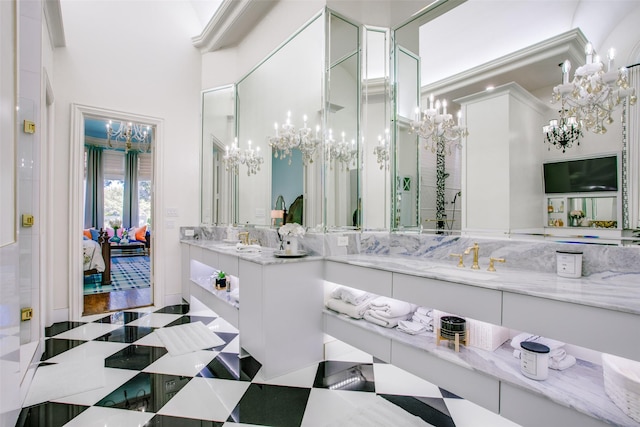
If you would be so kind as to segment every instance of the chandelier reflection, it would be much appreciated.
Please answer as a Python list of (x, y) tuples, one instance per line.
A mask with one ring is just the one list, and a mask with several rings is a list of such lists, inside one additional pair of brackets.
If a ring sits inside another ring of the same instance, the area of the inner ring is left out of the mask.
[(457, 117), (457, 122), (454, 121), (452, 115), (447, 113), (447, 102), (438, 100), (434, 101), (433, 93), (430, 97), (429, 106), (421, 115), (419, 108), (416, 109), (414, 120), (411, 123), (410, 133), (414, 133), (426, 140), (425, 148), (430, 150), (434, 153), (438, 152), (439, 142), (444, 142), (444, 146), (440, 144), (449, 155), (453, 147), (460, 149), (462, 148), (461, 140), (468, 135), (467, 129), (461, 125), (461, 112), (459, 111)]
[(611, 114), (624, 99), (628, 99), (630, 105), (634, 105), (637, 100), (635, 93), (635, 89), (629, 86), (627, 69), (623, 67), (616, 70), (614, 65), (615, 51), (612, 47), (608, 52), (607, 71), (599, 56), (595, 55), (591, 44), (589, 43), (585, 46), (586, 63), (575, 70), (573, 80), (569, 83), (569, 75), (571, 68), (571, 63), (567, 59), (562, 65), (562, 71), (563, 75), (562, 84), (554, 86), (551, 103), (560, 102), (568, 107), (568, 117), (573, 117), (589, 131), (599, 134), (604, 134), (607, 130), (605, 126), (614, 122)]
[(581, 124), (575, 116), (568, 117), (568, 112), (565, 108), (560, 111), (560, 119), (559, 121), (555, 119), (549, 121), (549, 125), (543, 126), (543, 133), (545, 137), (545, 142), (550, 144), (549, 149), (551, 151), (551, 144), (565, 153), (567, 148), (571, 148), (574, 142), (579, 146), (579, 139), (582, 135)]
[(289, 155), (289, 166), (291, 163), (292, 150), (297, 147), (302, 153), (303, 166), (306, 166), (312, 163), (317, 149), (320, 143), (319, 133), (320, 127), (316, 126), (315, 134), (312, 134), (312, 130), (307, 125), (307, 116), (303, 115), (303, 125), (298, 131), (292, 123), (291, 125), (290, 112), (289, 110), (286, 121), (280, 129), (278, 123), (275, 123), (275, 136), (268, 138), (269, 144), (273, 151), (275, 158), (284, 159)]
[(340, 141), (333, 140), (332, 130), (329, 129), (326, 141), (328, 158), (330, 164), (330, 168), (333, 169), (334, 164), (339, 163), (340, 165), (340, 170), (344, 170), (348, 171), (353, 168), (357, 155), (357, 146), (354, 138), (349, 143), (345, 138), (345, 132), (342, 132)]
[(151, 126), (129, 122), (127, 123), (121, 122), (115, 127), (111, 119), (106, 125), (107, 143), (110, 148), (123, 148), (126, 153), (133, 150), (139, 152), (150, 152), (151, 146)]
[(254, 150), (251, 146), (251, 141), (248, 141), (248, 149), (239, 149), (237, 143), (237, 138), (231, 147), (227, 146), (223, 160), (225, 164), (225, 169), (235, 174), (239, 174), (239, 166), (242, 164), (247, 166), (247, 175), (250, 176), (260, 171), (260, 166), (264, 161), (263, 157), (260, 154), (260, 147), (258, 147)]
[(388, 167), (388, 163), (390, 158), (389, 153), (389, 129), (385, 129), (385, 135), (384, 139), (380, 134), (378, 137), (378, 145), (374, 149), (374, 153), (376, 156), (376, 160), (379, 165), (380, 170), (387, 169)]

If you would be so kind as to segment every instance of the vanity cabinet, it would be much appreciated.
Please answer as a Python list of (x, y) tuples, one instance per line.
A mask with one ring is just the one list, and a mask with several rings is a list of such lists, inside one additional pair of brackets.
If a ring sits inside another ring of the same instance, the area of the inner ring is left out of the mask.
[(321, 309), (323, 297), (322, 276), (322, 260), (265, 264), (239, 259), (239, 275), (241, 283), (240, 338), (241, 347), (263, 364), (263, 375), (268, 379), (317, 363), (323, 359), (322, 313)]
[(398, 273), (393, 273), (393, 298), (404, 301), (408, 301), (418, 305), (433, 308), (458, 315), (498, 325), (501, 325), (502, 295), (500, 291), (457, 283)]

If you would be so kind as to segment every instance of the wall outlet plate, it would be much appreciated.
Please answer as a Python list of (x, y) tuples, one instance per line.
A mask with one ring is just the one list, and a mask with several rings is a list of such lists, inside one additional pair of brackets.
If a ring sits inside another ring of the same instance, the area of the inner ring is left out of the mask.
[(340, 247), (348, 246), (348, 240), (349, 242), (348, 236), (338, 236), (337, 241), (337, 245)]
[(195, 233), (194, 230), (195, 229), (185, 229), (185, 236), (188, 237), (193, 237)]

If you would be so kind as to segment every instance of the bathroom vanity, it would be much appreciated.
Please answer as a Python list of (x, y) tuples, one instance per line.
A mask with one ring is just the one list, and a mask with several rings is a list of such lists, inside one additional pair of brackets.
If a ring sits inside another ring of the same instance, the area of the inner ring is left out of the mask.
[[(612, 325), (623, 325), (628, 334), (640, 330), (640, 273), (601, 272), (577, 279), (558, 277), (555, 273), (524, 270), (501, 264), (496, 272), (486, 272), (486, 258), (480, 259), (483, 270), (458, 269), (455, 260), (432, 257), (368, 253), (282, 260), (273, 257), (268, 247), (260, 254), (240, 254), (215, 242), (182, 240), (184, 297), (195, 296), (225, 318), (221, 304), (229, 305), (191, 276), (199, 264), (215, 269), (235, 259), (236, 271), (225, 265), (225, 273), (236, 275), (241, 291), (241, 303), (233, 308), (237, 313), (241, 346), (263, 364), (266, 376), (272, 377), (310, 365), (322, 358), (323, 332), (337, 338), (523, 425), (639, 426), (614, 405), (604, 391), (601, 365), (581, 360), (566, 371), (550, 371), (547, 381), (535, 381), (521, 375), (519, 359), (514, 358), (508, 342), (492, 352), (472, 347), (462, 347), (459, 354), (445, 344), (438, 345), (434, 333), (413, 336), (341, 315), (324, 308), (325, 287), (343, 285), (500, 326), (541, 335), (571, 344), (640, 361), (640, 347), (634, 338), (624, 339), (624, 334), (612, 332)], [(455, 252), (455, 245), (468, 245), (468, 239), (452, 239), (445, 251)]]

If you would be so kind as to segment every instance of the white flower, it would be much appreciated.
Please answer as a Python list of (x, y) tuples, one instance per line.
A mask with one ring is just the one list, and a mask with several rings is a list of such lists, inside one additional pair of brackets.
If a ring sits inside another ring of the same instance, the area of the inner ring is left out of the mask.
[(301, 225), (297, 223), (289, 223), (284, 225), (279, 228), (278, 233), (282, 236), (288, 236), (303, 237), (305, 233), (305, 229)]

